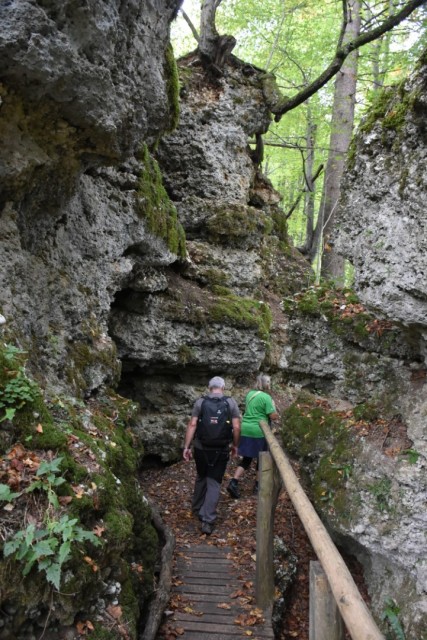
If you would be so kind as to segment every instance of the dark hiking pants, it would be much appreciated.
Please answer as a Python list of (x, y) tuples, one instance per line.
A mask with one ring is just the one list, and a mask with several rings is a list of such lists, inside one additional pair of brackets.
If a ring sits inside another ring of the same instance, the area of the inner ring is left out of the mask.
[(200, 519), (210, 523), (214, 522), (217, 516), (216, 510), (220, 495), (220, 488), (229, 458), (229, 453), (228, 449), (219, 451), (198, 449), (194, 448), (194, 458), (196, 466), (197, 474), (192, 502), (192, 510), (199, 515)]

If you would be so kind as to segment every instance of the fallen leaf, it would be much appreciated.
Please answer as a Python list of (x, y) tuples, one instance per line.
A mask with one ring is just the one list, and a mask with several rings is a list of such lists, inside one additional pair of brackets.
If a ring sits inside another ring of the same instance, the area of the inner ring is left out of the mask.
[(104, 531), (105, 531), (105, 527), (99, 526), (101, 525), (96, 525), (92, 530), (92, 531), (97, 537), (101, 537)]
[(229, 610), (231, 609), (231, 605), (227, 603), (219, 603), (218, 605), (217, 603), (217, 608)]
[(98, 567), (93, 559), (88, 556), (84, 556), (84, 558), (83, 558), (86, 563), (89, 564), (94, 572), (96, 572), (98, 571)]
[(72, 501), (72, 497), (70, 496), (58, 496), (58, 500), (59, 502), (62, 506), (66, 506), (68, 504)]
[(43, 426), (39, 423), (36, 428), (36, 431), (39, 433), (43, 433)]
[(86, 621), (81, 621), (77, 622), (76, 627), (79, 634), (80, 635), (86, 635), (88, 631), (93, 631), (94, 627), (92, 623), (88, 620)]
[(107, 611), (114, 619), (118, 620), (122, 615), (122, 610), (120, 606), (118, 605), (110, 605), (107, 607)]

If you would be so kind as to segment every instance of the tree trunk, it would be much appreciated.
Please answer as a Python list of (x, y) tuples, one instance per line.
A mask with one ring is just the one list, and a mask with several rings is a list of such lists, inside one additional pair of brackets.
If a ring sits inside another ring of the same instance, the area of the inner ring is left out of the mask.
[(312, 246), (314, 235), (314, 199), (315, 195), (313, 174), (314, 158), (314, 149), (317, 126), (313, 120), (311, 111), (310, 104), (307, 104), (307, 129), (306, 134), (307, 156), (305, 164), (305, 173), (306, 189), (304, 207), (304, 211), (306, 219), (306, 236), (304, 245), (298, 249), (304, 254), (308, 253)]
[(221, 67), (223, 66), (236, 43), (235, 37), (226, 35), (220, 36), (217, 31), (215, 23), (216, 11), (222, 0), (203, 0), (201, 10), (199, 49), (201, 56), (212, 66), (214, 71), (220, 72)]
[[(336, 78), (331, 126), (330, 150), (325, 174), (322, 211), (323, 249), (321, 272), (322, 277), (334, 280), (342, 284), (344, 279), (344, 259), (335, 252), (333, 241), (335, 230), (335, 213), (340, 194), (340, 184), (345, 164), (346, 155), (350, 143), (353, 129), (357, 78), (358, 51), (353, 51), (346, 59)], [(359, 0), (350, 0), (348, 4), (349, 16), (344, 35), (344, 45), (356, 39), (360, 30), (360, 7)]]

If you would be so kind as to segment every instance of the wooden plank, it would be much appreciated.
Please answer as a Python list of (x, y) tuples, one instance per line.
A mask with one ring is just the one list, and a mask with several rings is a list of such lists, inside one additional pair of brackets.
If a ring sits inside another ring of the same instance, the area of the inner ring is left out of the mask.
[(220, 603), (226, 602), (231, 603), (228, 595), (223, 593), (221, 594), (209, 594), (196, 592), (192, 593), (184, 594), (191, 603), (213, 602)]
[(196, 559), (179, 559), (176, 563), (177, 567), (178, 566), (201, 567), (207, 570), (214, 571), (218, 568), (219, 569), (226, 567), (232, 568), (233, 564), (229, 560), (218, 558), (211, 562), (207, 562), (202, 559)]
[[(174, 619), (179, 622), (192, 622), (196, 621), (201, 623), (218, 624), (233, 624), (236, 617), (236, 612), (231, 613), (231, 612), (220, 614), (203, 614), (203, 616), (196, 616), (193, 614), (180, 613), (176, 612), (174, 615)], [(187, 628), (187, 625), (181, 625)]]
[(185, 623), (185, 631), (196, 631), (215, 632), (218, 636), (222, 638), (225, 634), (237, 636), (242, 634), (243, 628), (237, 625), (231, 624), (217, 624), (198, 622), (191, 622), (189, 621)]
[[(209, 631), (198, 631), (186, 630), (184, 634), (178, 637), (184, 640), (235, 640), (238, 638), (244, 638), (248, 640), (249, 636), (246, 635), (244, 629), (240, 629), (239, 634), (220, 633)], [(253, 633), (249, 640), (274, 640), (274, 635), (271, 633), (264, 630), (259, 630), (255, 631), (251, 629)]]
[[(234, 602), (227, 602), (226, 597), (221, 601), (209, 601), (191, 602), (191, 608), (197, 613), (202, 613), (212, 615), (223, 612), (228, 612), (232, 615), (235, 616), (242, 611), (242, 610), (239, 604)], [(222, 604), (226, 604), (232, 607), (229, 609), (223, 609), (217, 606)]]
[(206, 579), (210, 579), (221, 580), (226, 581), (230, 575), (237, 579), (235, 572), (232, 572), (229, 568), (221, 571), (215, 572), (198, 571), (194, 571), (191, 567), (186, 567), (179, 570), (179, 575), (182, 579), (185, 576), (192, 576), (196, 578), (200, 577), (204, 577)]
[(182, 581), (186, 584), (198, 584), (202, 586), (205, 585), (212, 585), (210, 586), (220, 585), (226, 588), (234, 588), (241, 587), (242, 583), (238, 581), (236, 577), (231, 575), (219, 577), (211, 578), (213, 577), (205, 577), (201, 575), (196, 576), (189, 574), (185, 576), (181, 575), (181, 579), (186, 578)]
[(344, 640), (344, 628), (341, 616), (328, 582), (326, 575), (318, 561), (310, 561), (310, 587), (309, 610), (309, 640)]
[(179, 586), (174, 589), (180, 593), (186, 593), (190, 594), (194, 593), (215, 594), (221, 595), (224, 597), (225, 593), (224, 592), (224, 587), (220, 585), (211, 586), (207, 585), (202, 587), (199, 585), (189, 585), (185, 584)]
[[(236, 640), (236, 638), (245, 638), (248, 640), (248, 636), (243, 635), (243, 631), (240, 636), (224, 634), (220, 634), (209, 632), (194, 632), (186, 631), (184, 635), (178, 637), (187, 640)], [(251, 636), (250, 640), (263, 640), (264, 636)]]
[(194, 545), (188, 548), (195, 552), (204, 551), (210, 552), (213, 553), (218, 553), (222, 554), (231, 552), (232, 548), (229, 546), (218, 547), (214, 545), (210, 544), (197, 544), (199, 545)]

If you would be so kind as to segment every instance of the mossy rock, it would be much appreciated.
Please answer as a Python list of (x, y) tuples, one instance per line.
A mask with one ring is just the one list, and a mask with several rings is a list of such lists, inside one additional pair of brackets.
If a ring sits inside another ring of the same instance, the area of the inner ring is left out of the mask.
[(221, 291), (221, 295), (207, 295), (200, 288), (192, 291), (189, 287), (182, 295), (172, 299), (165, 298), (163, 309), (165, 316), (177, 322), (184, 322), (198, 326), (205, 326), (211, 324), (222, 324), (244, 329), (254, 329), (262, 340), (269, 340), (272, 317), (269, 305), (261, 301), (236, 296), (229, 291)]
[[(112, 392), (96, 399), (87, 404), (57, 397), (46, 402), (42, 389), (32, 382), (33, 396), (16, 411), (10, 431), (11, 437), (24, 443), (27, 450), (44, 459), (61, 456), (61, 475), (66, 481), (57, 488), (57, 496), (68, 497), (61, 508), (70, 518), (77, 517), (82, 528), (90, 532), (96, 524), (101, 531), (103, 543), (101, 548), (95, 548), (89, 540), (71, 546), (71, 556), (62, 567), (60, 592), (54, 595), (54, 613), (50, 618), (50, 624), (72, 624), (77, 613), (89, 615), (89, 610), (99, 599), (99, 576), (120, 581), (121, 591), (118, 600), (128, 624), (132, 637), (136, 637), (139, 618), (153, 591), (155, 566), (158, 550), (157, 534), (151, 523), (150, 509), (140, 489), (137, 478), (139, 463), (143, 454), (143, 448), (132, 434), (131, 427), (136, 405)], [(28, 575), (22, 580), (8, 580), (9, 589), (1, 595), (17, 610), (11, 633), (18, 637), (26, 622), (26, 612), (34, 606), (42, 613), (51, 606), (51, 587), (46, 580), (46, 575), (34, 565)], [(1, 379), (0, 388), (4, 390), (6, 381), (24, 366), (23, 355), (9, 358), (3, 346), (0, 350), (0, 361), (7, 364), (6, 375)], [(0, 577), (21, 572), (22, 565), (11, 557), (0, 560)], [(36, 489), (39, 508), (48, 500), (41, 489)], [(141, 568), (140, 574), (133, 571), (134, 562)], [(28, 499), (23, 492), (16, 500)], [(11, 525), (11, 532), (17, 521), (16, 517)], [(82, 561), (85, 556), (90, 562)]]
[(144, 145), (141, 154), (143, 167), (139, 181), (138, 194), (139, 198), (138, 211), (141, 217), (146, 219), (149, 231), (163, 240), (171, 252), (182, 258), (186, 257), (185, 236), (184, 230), (178, 219), (177, 212), (163, 185), (162, 176), (157, 162), (151, 155), (146, 145)]
[(210, 241), (227, 246), (247, 246), (248, 239), (259, 243), (259, 238), (265, 235), (269, 235), (273, 228), (273, 220), (269, 216), (250, 206), (238, 204), (232, 204), (228, 205), (223, 205), (214, 209), (206, 222), (206, 228)]
[(290, 454), (303, 461), (303, 466), (310, 480), (312, 495), (315, 504), (320, 508), (327, 507), (334, 510), (335, 516), (339, 518), (348, 518), (348, 512), (345, 506), (346, 481), (351, 472), (354, 455), (354, 441), (350, 431), (342, 417), (336, 412), (332, 411), (314, 397), (306, 393), (301, 393), (290, 407), (283, 413), (281, 435), (284, 447)]
[(178, 70), (174, 54), (173, 48), (171, 43), (168, 43), (165, 52), (165, 61), (164, 68), (166, 79), (166, 91), (168, 99), (169, 111), (169, 117), (170, 123), (167, 132), (172, 132), (178, 126), (180, 113), (179, 102), (179, 79)]

